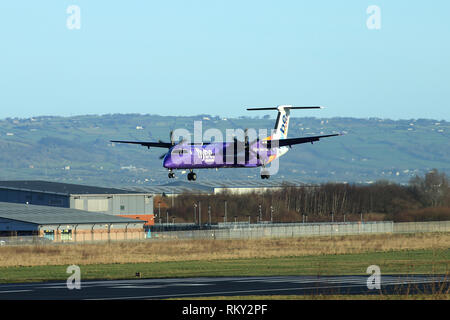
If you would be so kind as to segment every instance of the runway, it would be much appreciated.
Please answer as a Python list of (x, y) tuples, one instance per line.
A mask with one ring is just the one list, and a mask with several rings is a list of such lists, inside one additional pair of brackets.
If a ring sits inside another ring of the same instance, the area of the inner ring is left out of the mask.
[(440, 276), (416, 275), (387, 275), (381, 276), (381, 289), (368, 289), (367, 282), (369, 276), (291, 276), (249, 277), (220, 277), (152, 279), (81, 281), (81, 288), (69, 290), (65, 282), (6, 284), (0, 284), (0, 300), (12, 299), (17, 300), (59, 300), (63, 299), (76, 300), (88, 299), (101, 300), (122, 300), (131, 299), (135, 300), (202, 297), (223, 296), (274, 295), (295, 295), (342, 294), (346, 295), (363, 294), (408, 294), (442, 292), (448, 290), (450, 280)]

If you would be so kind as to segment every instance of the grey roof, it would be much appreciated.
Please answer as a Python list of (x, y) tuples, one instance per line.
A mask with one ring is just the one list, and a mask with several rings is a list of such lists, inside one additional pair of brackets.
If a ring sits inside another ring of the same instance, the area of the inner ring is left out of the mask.
[(163, 185), (157, 185), (139, 186), (127, 187), (126, 189), (131, 191), (138, 192), (150, 193), (159, 194), (165, 193), (170, 194), (179, 194), (187, 192), (199, 194), (200, 193), (206, 193), (206, 194), (214, 192), (214, 188), (209, 186), (202, 185), (201, 183), (197, 182), (174, 181)]
[(308, 186), (303, 181), (291, 179), (289, 180), (281, 179), (283, 178), (272, 177), (268, 180), (261, 180), (259, 177), (256, 179), (234, 180), (224, 179), (217, 181), (208, 180), (202, 181), (202, 185), (218, 188), (260, 188), (277, 187), (281, 187), (286, 185), (297, 186)]
[(4, 188), (17, 190), (28, 191), (51, 193), (63, 194), (67, 195), (74, 194), (122, 194), (133, 193), (128, 190), (90, 186), (46, 181), (34, 180), (26, 181), (28, 180), (20, 180), (18, 181), (0, 181), (0, 188)]
[(180, 194), (184, 192), (201, 193), (213, 193), (215, 188), (265, 188), (280, 187), (287, 185), (299, 187), (300, 186), (308, 186), (308, 185), (298, 180), (289, 180), (273, 179), (269, 181), (260, 179), (256, 180), (230, 180), (224, 179), (219, 181), (203, 180), (200, 182), (175, 181), (162, 185), (156, 185), (140, 186), (126, 187), (125, 189), (132, 191), (158, 194), (162, 193), (173, 194)]
[(73, 209), (57, 207), (20, 204), (12, 203), (0, 202), (0, 218), (8, 219), (41, 225), (70, 224), (82, 224), (113, 223), (146, 223), (144, 221), (107, 214), (95, 212), (91, 212)]

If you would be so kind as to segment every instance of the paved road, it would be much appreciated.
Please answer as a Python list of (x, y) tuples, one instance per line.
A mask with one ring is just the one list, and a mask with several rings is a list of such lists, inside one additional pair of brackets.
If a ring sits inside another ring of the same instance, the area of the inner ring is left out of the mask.
[[(81, 289), (68, 289), (65, 282), (14, 284), (0, 284), (0, 300), (9, 299), (24, 299), (28, 300), (45, 299), (149, 299), (184, 298), (215, 296), (275, 295), (332, 294), (380, 294), (380, 289), (368, 290), (367, 285), (368, 276), (273, 276), (269, 277), (222, 277), (155, 279), (121, 280), (87, 281), (81, 281)], [(412, 294), (417, 293), (431, 293), (437, 290), (448, 290), (450, 281), (442, 276), (410, 275), (402, 275), (388, 276), (381, 276), (381, 292), (385, 294), (392, 293)]]

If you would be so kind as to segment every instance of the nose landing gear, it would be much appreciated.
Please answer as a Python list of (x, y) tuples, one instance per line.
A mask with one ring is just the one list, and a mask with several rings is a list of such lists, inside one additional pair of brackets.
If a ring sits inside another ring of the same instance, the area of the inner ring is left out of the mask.
[(175, 178), (175, 174), (171, 171), (173, 170), (169, 170), (168, 177), (169, 178), (171, 178), (169, 179)]

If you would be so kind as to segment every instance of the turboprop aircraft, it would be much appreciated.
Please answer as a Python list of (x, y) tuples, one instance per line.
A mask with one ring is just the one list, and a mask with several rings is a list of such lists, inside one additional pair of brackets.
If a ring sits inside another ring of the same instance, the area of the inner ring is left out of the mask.
[(324, 108), (319, 106), (297, 107), (290, 105), (280, 105), (276, 107), (252, 108), (247, 108), (248, 111), (267, 110), (277, 110), (278, 114), (273, 132), (269, 137), (256, 137), (250, 141), (247, 128), (245, 131), (244, 141), (238, 141), (235, 136), (232, 142), (208, 142), (194, 143), (183, 140), (176, 144), (173, 139), (173, 132), (171, 132), (171, 142), (161, 142), (126, 141), (110, 140), (114, 143), (136, 144), (147, 147), (165, 148), (169, 150), (159, 158), (163, 159), (163, 167), (169, 169), (168, 178), (175, 178), (174, 170), (190, 170), (186, 178), (190, 181), (195, 181), (197, 177), (194, 169), (221, 168), (251, 168), (262, 167), (261, 174), (261, 179), (268, 179), (270, 176), (270, 171), (265, 167), (280, 157), (288, 152), (293, 145), (305, 143), (312, 143), (328, 137), (338, 136), (341, 134), (333, 134), (316, 136), (292, 138), (287, 138), (290, 114), (290, 110), (299, 109), (319, 109)]

